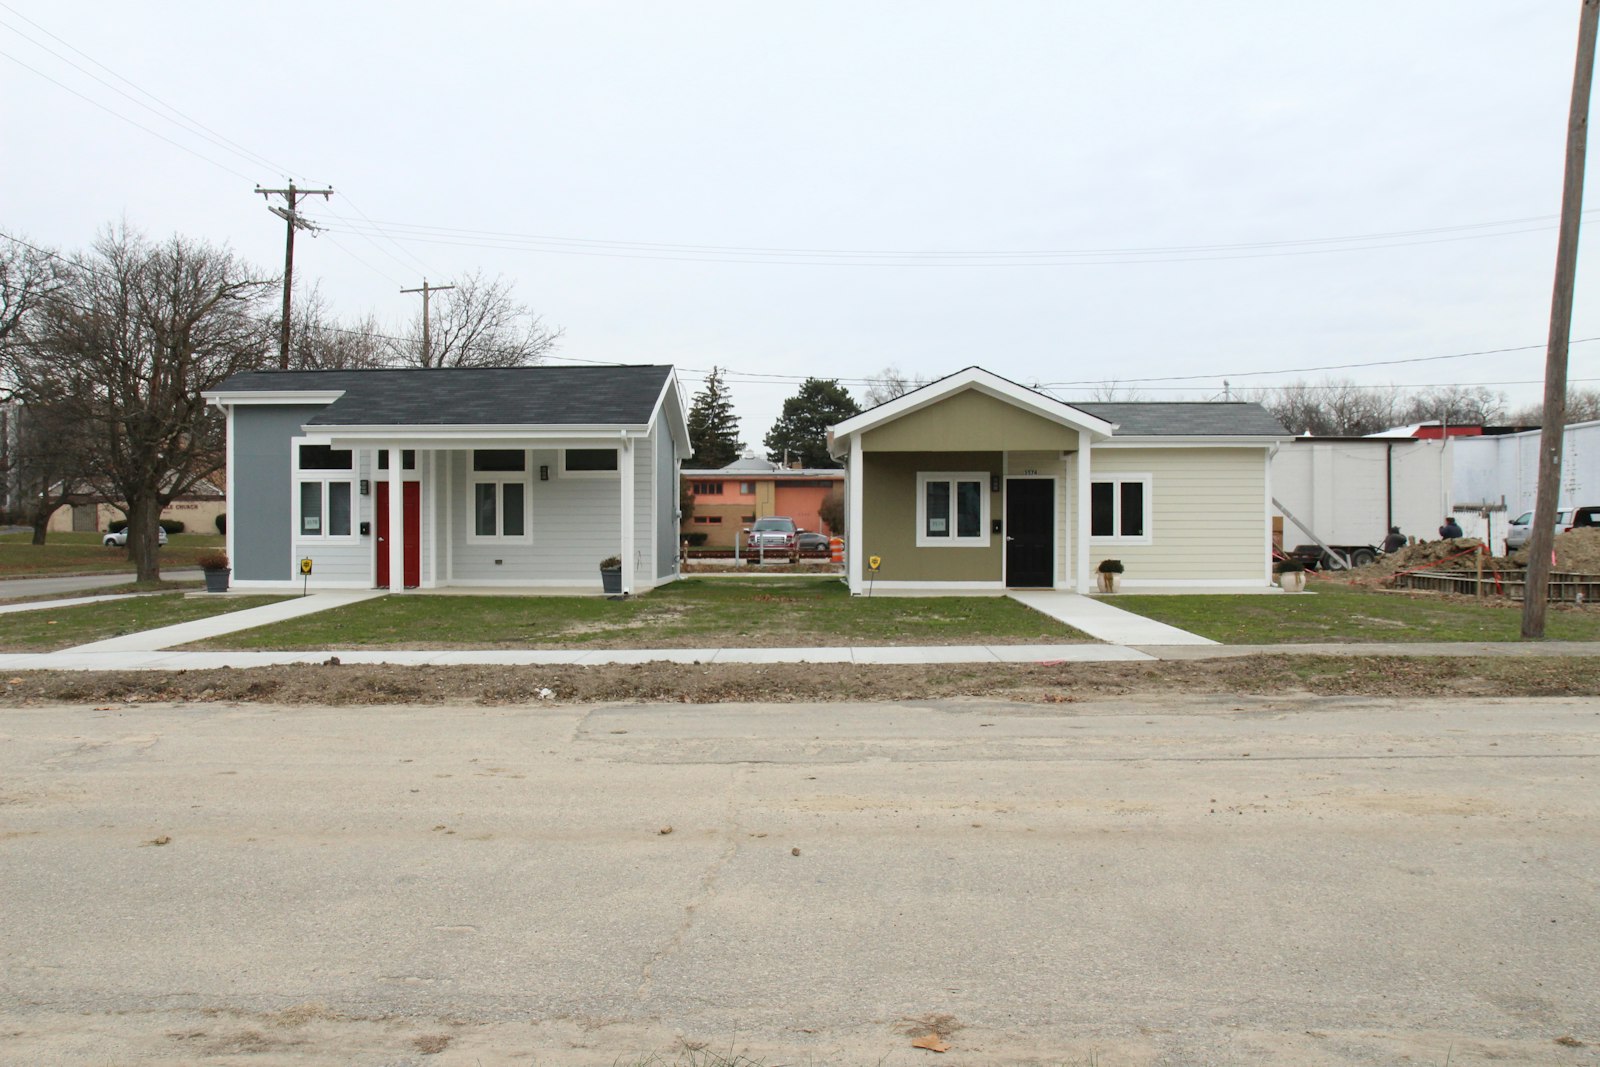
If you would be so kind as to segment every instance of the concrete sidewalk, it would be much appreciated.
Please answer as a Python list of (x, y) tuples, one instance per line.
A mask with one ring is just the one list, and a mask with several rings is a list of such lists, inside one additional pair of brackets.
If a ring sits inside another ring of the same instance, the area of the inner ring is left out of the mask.
[[(95, 574), (52, 577), (18, 578), (0, 580), (0, 598), (5, 600), (36, 596), (47, 596), (131, 584), (135, 575), (126, 571)], [(201, 570), (191, 568), (162, 573), (163, 579), (171, 581), (198, 581), (204, 576)]]
[(1123, 610), (1103, 601), (1075, 593), (1055, 590), (1013, 590), (1006, 593), (1011, 599), (1108, 643), (1135, 646), (1212, 645), (1216, 643), (1184, 630)]
[(387, 595), (385, 590), (357, 590), (324, 592), (135, 633), (127, 634), (74, 647), (52, 655), (77, 655), (102, 656), (107, 654), (151, 652), (295, 618)]

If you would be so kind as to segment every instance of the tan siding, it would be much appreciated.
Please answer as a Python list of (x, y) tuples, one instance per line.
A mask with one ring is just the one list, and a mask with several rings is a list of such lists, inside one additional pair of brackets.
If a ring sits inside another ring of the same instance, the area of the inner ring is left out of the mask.
[[(916, 480), (919, 472), (1001, 472), (1001, 456), (996, 453), (961, 453), (939, 452), (907, 454), (891, 453), (867, 453), (864, 458), (863, 503), (863, 555), (879, 555), (883, 562), (875, 578), (882, 581), (1001, 581), (1003, 566), (1003, 537), (991, 536), (987, 547), (955, 547), (919, 548), (916, 544)], [(1002, 517), (1002, 495), (990, 494), (991, 519)]]
[(1092, 478), (1121, 473), (1150, 475), (1151, 544), (1139, 545), (1091, 539), (1091, 568), (1104, 558), (1120, 558), (1126, 566), (1125, 581), (1266, 581), (1266, 450), (1253, 448), (1101, 449), (1092, 452)]
[(953, 447), (973, 451), (1036, 450), (1059, 450), (1076, 447), (1077, 431), (1022, 410), (1010, 403), (969, 389), (861, 434), (863, 451), (936, 452)]

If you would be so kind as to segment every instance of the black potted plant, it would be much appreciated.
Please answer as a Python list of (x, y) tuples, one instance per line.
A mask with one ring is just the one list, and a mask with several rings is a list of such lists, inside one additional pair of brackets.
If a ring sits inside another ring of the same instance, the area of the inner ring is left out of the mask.
[(196, 561), (203, 571), (206, 585), (206, 592), (223, 593), (228, 591), (231, 572), (230, 561), (225, 552), (213, 550), (199, 554)]
[(1275, 564), (1274, 569), (1279, 586), (1286, 592), (1299, 592), (1303, 590), (1306, 582), (1306, 570), (1303, 564), (1297, 560), (1291, 559), (1285, 559)]
[(603, 593), (607, 595), (620, 595), (622, 591), (622, 577), (621, 560), (619, 556), (614, 555), (600, 561), (600, 571), (603, 589)]
[(1120, 591), (1121, 577), (1124, 571), (1124, 564), (1118, 559), (1105, 559), (1097, 566), (1097, 578), (1099, 591), (1103, 593), (1116, 593)]

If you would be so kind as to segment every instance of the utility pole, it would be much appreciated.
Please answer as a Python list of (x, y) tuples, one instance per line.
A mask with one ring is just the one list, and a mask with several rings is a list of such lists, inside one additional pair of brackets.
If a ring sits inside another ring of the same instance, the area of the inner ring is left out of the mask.
[(430, 286), (425, 278), (420, 288), (406, 289), (399, 290), (402, 294), (421, 293), (423, 298), (423, 317), (422, 321), (423, 329), (423, 359), (422, 363), (424, 367), (432, 367), (430, 321), (430, 294), (437, 292), (454, 289), (455, 285), (435, 286)]
[(291, 181), (286, 189), (267, 189), (257, 185), (254, 191), (269, 199), (273, 195), (283, 196), (287, 204), (286, 209), (270, 205), (269, 210), (285, 220), (287, 233), (286, 242), (282, 322), (280, 332), (280, 368), (288, 370), (289, 361), (292, 281), (295, 231), (300, 228), (316, 233), (317, 226), (298, 216), (297, 207), (300, 198), (313, 195), (323, 195), (325, 200), (331, 198), (334, 189), (301, 190)]
[(1553, 549), (1555, 512), (1560, 485), (1560, 464), (1563, 447), (1568, 353), (1585, 166), (1587, 129), (1597, 31), (1600, 26), (1600, 0), (1582, 0), (1575, 71), (1570, 106), (1561, 216), (1548, 343), (1536, 498), (1525, 588), (1521, 634), (1525, 638), (1543, 638)]

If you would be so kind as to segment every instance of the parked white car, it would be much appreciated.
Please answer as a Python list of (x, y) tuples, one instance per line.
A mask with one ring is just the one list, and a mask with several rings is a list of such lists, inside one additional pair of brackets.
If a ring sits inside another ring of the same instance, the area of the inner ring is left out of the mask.
[[(110, 547), (126, 547), (128, 542), (128, 532), (126, 528), (118, 531), (106, 534), (102, 541), (104, 545)], [(158, 527), (158, 546), (166, 546), (168, 539), (165, 529)]]
[[(1523, 547), (1531, 537), (1533, 512), (1528, 511), (1510, 521), (1507, 532), (1506, 547), (1507, 554)], [(1556, 533), (1563, 531), (1571, 520), (1571, 508), (1564, 508), (1557, 511), (1554, 527)]]

